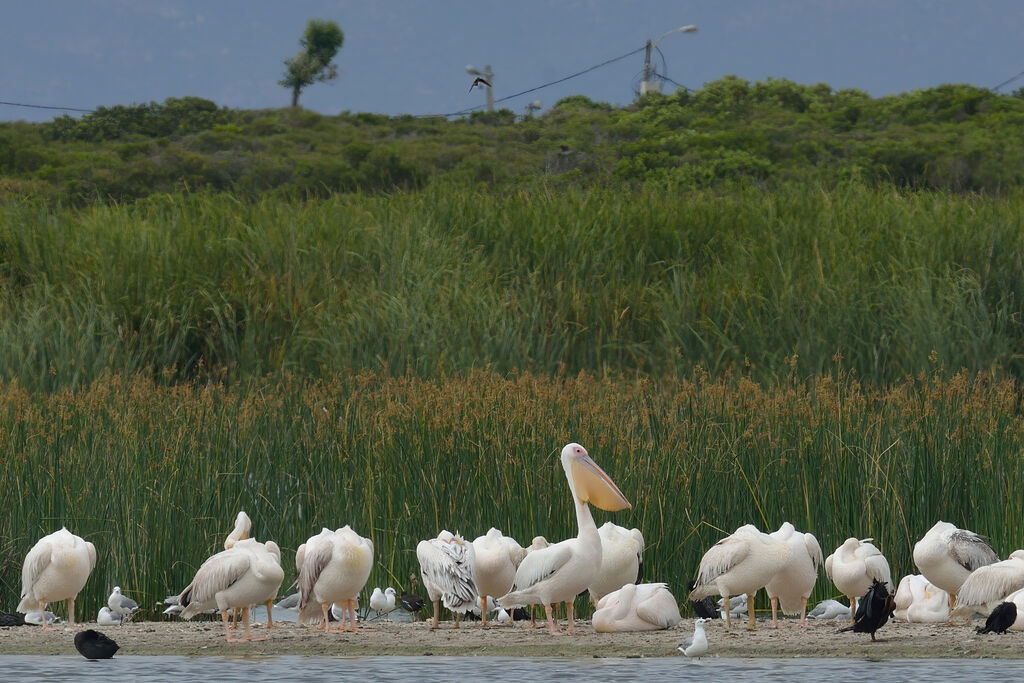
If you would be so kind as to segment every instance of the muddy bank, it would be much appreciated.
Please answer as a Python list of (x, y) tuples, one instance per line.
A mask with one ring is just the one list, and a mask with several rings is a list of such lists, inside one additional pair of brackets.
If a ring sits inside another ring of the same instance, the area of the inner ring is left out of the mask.
[[(529, 628), (523, 625), (481, 627), (479, 623), (431, 630), (426, 622), (370, 622), (355, 633), (327, 634), (293, 623), (283, 623), (273, 629), (253, 628), (254, 635), (265, 640), (242, 643), (226, 643), (222, 625), (214, 622), (145, 622), (98, 628), (119, 642), (122, 655), (302, 655), (357, 656), (386, 655), (629, 657), (683, 656), (675, 649), (681, 640), (692, 632), (692, 621), (686, 620), (675, 629), (656, 632), (609, 634), (594, 633), (588, 622), (580, 622), (576, 636), (551, 637), (545, 630)], [(706, 626), (713, 655), (724, 657), (845, 657), (877, 659), (971, 657), (1024, 658), (1024, 631), (998, 635), (978, 635), (968, 626), (889, 623), (878, 632), (878, 643), (863, 634), (837, 633), (838, 622), (813, 622), (805, 630), (788, 621), (776, 631), (763, 626), (752, 632), (739, 627), (727, 632), (722, 622), (712, 622)], [(46, 633), (37, 627), (0, 628), (0, 654), (74, 654), (73, 632), (60, 626)]]

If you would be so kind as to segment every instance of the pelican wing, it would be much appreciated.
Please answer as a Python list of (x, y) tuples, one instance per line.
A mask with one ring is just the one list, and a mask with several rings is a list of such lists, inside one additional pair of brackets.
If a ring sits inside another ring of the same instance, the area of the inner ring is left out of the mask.
[(1024, 562), (1017, 560), (1008, 560), (981, 567), (974, 571), (966, 578), (957, 595), (954, 609), (958, 610), (965, 607), (981, 606), (993, 601), (1003, 599), (1008, 595), (1024, 587)]
[(300, 598), (299, 606), (300, 612), (305, 613), (306, 608), (313, 596), (313, 589), (323, 571), (330, 562), (333, 556), (334, 546), (329, 542), (318, 542), (311, 548), (307, 545), (298, 579), (298, 583)]
[(656, 625), (662, 629), (670, 628), (676, 625), (680, 620), (679, 612), (674, 600), (666, 588), (663, 593), (661, 589), (638, 604), (636, 608), (637, 616), (646, 622)]
[(417, 553), (422, 573), (426, 579), (440, 589), (442, 602), (447, 609), (458, 609), (466, 605), (475, 603), (478, 596), (473, 578), (472, 545), (468, 543), (447, 543), (434, 540), (418, 546)]
[(97, 561), (97, 552), (94, 544), (90, 542), (85, 542), (86, 549), (89, 557), (90, 565), (90, 572), (95, 568)]
[(969, 571), (973, 571), (981, 567), (992, 564), (998, 561), (998, 556), (982, 536), (970, 531), (958, 529), (949, 535), (949, 551), (952, 558), (959, 564)]
[(834, 554), (831, 554), (825, 559), (824, 564), (826, 574), (830, 581), (834, 580), (833, 579), (832, 574), (832, 569)]
[(749, 541), (731, 536), (721, 540), (709, 549), (704, 555), (701, 560), (696, 584), (700, 586), (712, 583), (720, 576), (743, 561), (749, 555), (750, 549)]
[(867, 556), (863, 560), (867, 577), (872, 580), (877, 580), (886, 584), (890, 589), (892, 586), (890, 568), (886, 559), (880, 553)]
[(31, 591), (37, 579), (50, 563), (53, 549), (50, 542), (46, 540), (39, 540), (26, 556), (23, 566), (22, 575), (22, 587), (21, 598), (23, 599), (27, 597)]
[(823, 561), (823, 556), (821, 548), (815, 536), (810, 533), (804, 533), (804, 542), (807, 553), (811, 560), (816, 574)]
[(572, 550), (566, 543), (558, 543), (530, 553), (524, 559), (516, 573), (514, 584), (509, 593), (525, 590), (539, 583), (559, 571), (573, 556)]
[(187, 607), (195, 603), (201, 604), (214, 600), (217, 593), (230, 587), (249, 571), (252, 555), (247, 552), (222, 551), (206, 560), (197, 572), (191, 584), (182, 592), (181, 603)]

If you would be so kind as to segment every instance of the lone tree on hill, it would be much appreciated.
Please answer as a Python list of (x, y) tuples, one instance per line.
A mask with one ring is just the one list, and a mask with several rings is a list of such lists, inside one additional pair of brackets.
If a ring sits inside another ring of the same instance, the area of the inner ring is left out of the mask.
[(309, 19), (300, 43), (303, 48), (295, 57), (284, 60), (286, 67), (284, 78), (278, 83), (292, 90), (292, 107), (296, 107), (302, 90), (313, 83), (327, 81), (337, 77), (337, 66), (331, 62), (343, 43), (344, 35), (337, 23), (329, 20)]

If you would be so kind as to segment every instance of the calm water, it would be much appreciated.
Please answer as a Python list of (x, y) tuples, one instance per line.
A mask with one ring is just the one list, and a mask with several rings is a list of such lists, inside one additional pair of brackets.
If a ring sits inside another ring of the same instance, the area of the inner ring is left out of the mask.
[(539, 680), (556, 679), (579, 681), (608, 680), (620, 681), (721, 680), (725, 677), (735, 680), (779, 681), (820, 680), (876, 683), (884, 681), (1010, 679), (1024, 677), (1024, 661), (987, 659), (870, 661), (849, 659), (746, 659), (706, 658), (691, 661), (681, 656), (644, 659), (598, 658), (584, 659), (481, 657), (390, 657), (338, 658), (293, 656), (250, 658), (196, 658), (181, 656), (118, 656), (111, 660), (91, 662), (77, 656), (4, 656), (0, 656), (0, 680), (75, 681), (131, 681), (204, 680), (256, 682), (282, 680), (322, 681), (451, 681), (460, 676), (471, 676), (477, 680)]

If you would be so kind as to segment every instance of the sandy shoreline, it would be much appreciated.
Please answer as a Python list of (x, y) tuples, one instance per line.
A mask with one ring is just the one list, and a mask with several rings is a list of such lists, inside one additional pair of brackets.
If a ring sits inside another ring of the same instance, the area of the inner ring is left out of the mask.
[[(550, 637), (546, 631), (518, 625), (514, 630), (506, 626), (481, 627), (478, 622), (455, 629), (446, 624), (434, 631), (425, 622), (372, 622), (356, 633), (326, 634), (290, 622), (273, 629), (254, 628), (254, 635), (268, 640), (242, 643), (226, 643), (220, 623), (143, 622), (97, 629), (112, 637), (122, 647), (118, 655), (263, 656), (288, 655), (351, 656), (390, 655), (628, 657), (683, 656), (675, 649), (681, 640), (692, 632), (692, 620), (684, 620), (677, 628), (658, 632), (606, 634), (594, 633), (588, 622), (579, 623), (576, 636)], [(838, 633), (839, 623), (818, 621), (803, 629), (788, 621), (778, 631), (762, 626), (753, 632), (738, 627), (728, 632), (720, 621), (706, 625), (712, 654), (722, 657), (842, 657), (878, 659), (972, 657), (1024, 658), (1024, 632), (977, 635), (973, 626), (889, 623), (878, 632), (879, 641), (872, 643), (866, 634)], [(0, 655), (23, 654), (75, 654), (72, 632), (61, 627), (48, 632), (27, 626), (0, 628)], [(82, 626), (96, 629), (95, 623)]]

